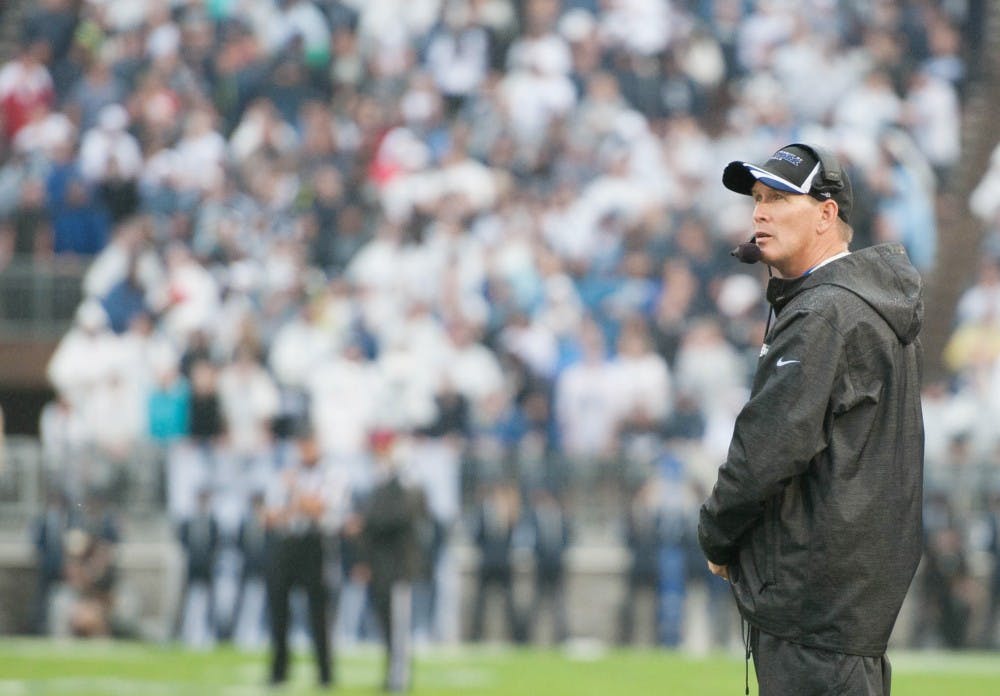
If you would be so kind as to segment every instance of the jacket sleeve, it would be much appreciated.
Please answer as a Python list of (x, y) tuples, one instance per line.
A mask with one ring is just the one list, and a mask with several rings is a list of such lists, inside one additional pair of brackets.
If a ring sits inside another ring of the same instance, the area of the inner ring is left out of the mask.
[(762, 519), (765, 501), (781, 492), (789, 480), (805, 471), (814, 457), (827, 446), (832, 393), (837, 379), (843, 370), (844, 338), (827, 319), (813, 311), (800, 311), (789, 317), (775, 333), (767, 353), (759, 361), (752, 394), (737, 418), (726, 462), (720, 467), (713, 491), (701, 508), (698, 533), (700, 545), (709, 561), (727, 566), (735, 560), (742, 537)]

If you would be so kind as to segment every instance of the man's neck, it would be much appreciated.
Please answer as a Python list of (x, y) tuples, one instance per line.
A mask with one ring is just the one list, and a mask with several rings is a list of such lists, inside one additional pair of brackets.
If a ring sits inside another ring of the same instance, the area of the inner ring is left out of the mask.
[(775, 271), (778, 277), (785, 279), (793, 279), (805, 275), (834, 260), (850, 253), (846, 245), (838, 245), (837, 247), (827, 249), (822, 252), (812, 256), (808, 262), (797, 263), (792, 266), (782, 269), (775, 267)]

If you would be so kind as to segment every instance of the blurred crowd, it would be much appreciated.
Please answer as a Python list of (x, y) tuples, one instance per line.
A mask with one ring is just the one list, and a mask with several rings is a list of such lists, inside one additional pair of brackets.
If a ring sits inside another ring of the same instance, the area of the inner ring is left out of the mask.
[[(983, 44), (983, 2), (719, 0), (41, 0), (26, 7), (18, 52), (1, 68), (0, 267), (14, 258), (84, 260), (84, 302), (47, 368), (57, 397), (43, 411), (39, 431), (52, 476), (70, 503), (95, 494), (126, 508), (141, 490), (179, 526), (196, 516), (204, 492), (237, 568), (239, 525), (287, 462), (290, 436), (305, 422), (317, 433), (324, 462), (354, 495), (373, 486), (371, 433), (385, 431), (409, 435), (406, 475), (424, 493), (444, 549), (477, 537), (476, 513), (501, 488), (513, 511), (551, 495), (582, 530), (633, 542), (631, 519), (639, 509), (652, 513), (656, 567), (636, 568), (628, 583), (656, 590), (661, 642), (677, 642), (685, 582), (704, 575), (689, 552), (695, 511), (726, 452), (735, 416), (746, 397), (767, 315), (761, 269), (739, 267), (727, 251), (749, 235), (750, 202), (720, 186), (721, 169), (733, 158), (758, 159), (785, 143), (808, 140), (834, 149), (848, 165), (855, 185), (854, 246), (900, 240), (923, 273), (935, 269), (937, 202), (961, 156), (962, 104)], [(960, 302), (947, 358), (952, 379), (927, 385), (928, 556), (922, 574), (927, 601), (914, 643), (993, 644), (1000, 583), (1000, 441), (1000, 149), (969, 205), (987, 232), (981, 269)], [(455, 593), (455, 561), (437, 579), (443, 597)], [(457, 636), (455, 605), (444, 611), (442, 636)]]

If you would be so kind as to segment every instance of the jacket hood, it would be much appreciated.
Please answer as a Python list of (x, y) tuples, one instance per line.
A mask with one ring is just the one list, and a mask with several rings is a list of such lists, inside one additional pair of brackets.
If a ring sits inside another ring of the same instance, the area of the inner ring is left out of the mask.
[(835, 285), (853, 293), (870, 305), (888, 324), (903, 344), (913, 343), (920, 331), (924, 312), (922, 279), (910, 261), (902, 245), (897, 243), (889, 243), (866, 248), (852, 253), (820, 268), (814, 273), (799, 278), (789, 279), (772, 278), (768, 285), (767, 297), (777, 313), (794, 297), (807, 289), (821, 285)]

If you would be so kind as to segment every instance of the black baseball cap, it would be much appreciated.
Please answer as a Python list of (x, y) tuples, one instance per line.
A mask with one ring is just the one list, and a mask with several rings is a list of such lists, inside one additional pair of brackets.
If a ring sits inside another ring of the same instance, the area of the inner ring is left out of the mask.
[(745, 195), (750, 195), (755, 182), (760, 181), (771, 188), (801, 195), (810, 195), (820, 200), (834, 200), (838, 205), (838, 216), (848, 222), (853, 204), (853, 195), (851, 183), (846, 171), (842, 168), (835, 155), (821, 148), (801, 143), (793, 143), (778, 150), (765, 162), (760, 164), (738, 161), (730, 162), (725, 168), (722, 179), (725, 186), (732, 191)]

